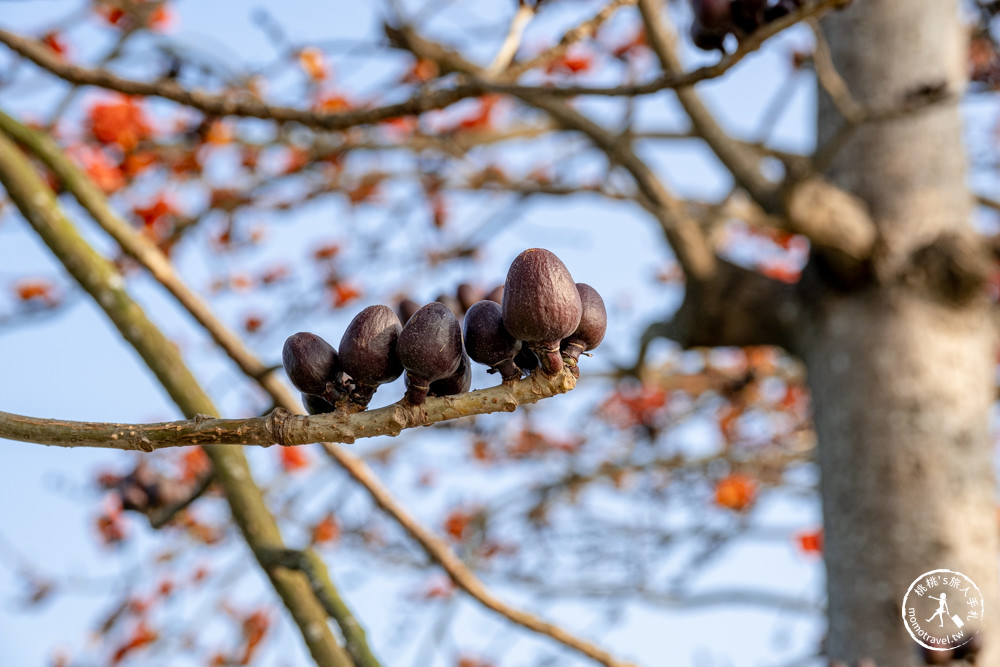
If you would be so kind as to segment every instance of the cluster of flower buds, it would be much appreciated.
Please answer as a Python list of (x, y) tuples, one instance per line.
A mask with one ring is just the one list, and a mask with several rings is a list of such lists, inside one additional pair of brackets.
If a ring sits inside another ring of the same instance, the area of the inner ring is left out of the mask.
[[(310, 414), (331, 412), (344, 405), (366, 408), (378, 386), (395, 380), (406, 371), (406, 402), (417, 406), (429, 396), (446, 396), (467, 392), (471, 385), (471, 360), (488, 366), (491, 373), (499, 372), (505, 382), (514, 381), (538, 368), (549, 376), (561, 371), (565, 363), (575, 367), (581, 354), (598, 346), (605, 334), (607, 317), (603, 299), (590, 285), (574, 282), (563, 262), (545, 249), (528, 249), (513, 261), (503, 287), (476, 301), (478, 293), (468, 285), (460, 285), (455, 297), (444, 296), (419, 308), (407, 299), (398, 305), (401, 316), (385, 305), (370, 306), (358, 313), (345, 330), (338, 350), (320, 337), (307, 331), (294, 334), (285, 341), (282, 357), (284, 367), (292, 383), (303, 393), (303, 401)], [(459, 319), (464, 314), (464, 331)]]
[(724, 40), (728, 34), (734, 34), (739, 41), (763, 26), (798, 9), (803, 5), (803, 0), (691, 0), (694, 15), (690, 33), (693, 43), (702, 50), (724, 50)]

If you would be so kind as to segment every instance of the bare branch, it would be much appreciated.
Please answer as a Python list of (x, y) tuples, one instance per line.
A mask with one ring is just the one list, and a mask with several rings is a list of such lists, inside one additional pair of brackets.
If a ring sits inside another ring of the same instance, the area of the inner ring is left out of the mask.
[[(551, 96), (569, 97), (582, 95), (633, 96), (653, 94), (666, 89), (684, 87), (723, 75), (771, 37), (802, 20), (843, 4), (846, 0), (817, 0), (780, 19), (767, 24), (743, 40), (736, 51), (723, 57), (715, 64), (680, 74), (665, 73), (653, 81), (642, 84), (610, 87), (566, 86), (537, 87), (516, 85), (500, 81), (463, 80), (451, 88), (419, 92), (403, 102), (372, 108), (332, 113), (270, 105), (245, 93), (214, 94), (185, 88), (173, 81), (144, 82), (121, 77), (105, 69), (85, 67), (66, 63), (37, 41), (0, 29), (0, 43), (44, 69), (74, 85), (91, 85), (131, 95), (144, 95), (164, 98), (197, 109), (209, 115), (253, 117), (281, 122), (294, 122), (317, 129), (339, 130), (360, 125), (376, 123), (402, 116), (413, 115), (448, 106), (462, 99), (481, 95), (486, 92), (498, 92), (517, 95), (542, 91)], [(588, 36), (607, 16), (602, 12), (566, 35), (555, 50)], [(504, 77), (515, 76), (544, 63), (540, 60), (516, 64), (504, 72)], [(606, 7), (609, 12), (632, 2), (617, 0)], [(559, 51), (551, 50), (538, 57), (548, 59)]]
[(146, 514), (151, 527), (155, 529), (162, 528), (176, 516), (204, 494), (211, 486), (214, 479), (214, 472), (208, 472), (200, 477), (184, 498), (173, 504), (151, 510)]
[(628, 667), (628, 663), (619, 660), (598, 646), (567, 631), (559, 625), (541, 619), (534, 615), (511, 606), (498, 599), (456, 554), (447, 543), (425, 528), (404, 508), (396, 503), (392, 495), (364, 462), (348, 454), (340, 447), (330, 445), (327, 451), (339, 461), (357, 481), (363, 484), (377, 504), (383, 509), (389, 511), (400, 524), (420, 545), (431, 560), (439, 564), (457, 586), (486, 607), (516, 624), (552, 639), (578, 652), (607, 667)]
[[(147, 317), (126, 291), (124, 280), (112, 264), (96, 252), (79, 234), (60, 209), (54, 196), (27, 159), (4, 134), (0, 134), (0, 182), (15, 205), (76, 281), (91, 295), (124, 337), (137, 351), (182, 411), (190, 416), (215, 412), (215, 406), (188, 369), (179, 351)], [(233, 518), (251, 549), (282, 546), (282, 538), (278, 527), (253, 479), (244, 453), (236, 447), (206, 448), (215, 476), (225, 493)], [(351, 658), (337, 642), (328, 624), (325, 611), (313, 595), (305, 576), (289, 572), (268, 570), (269, 578), (297, 626), (315, 662), (324, 667), (352, 667)]]
[(849, 124), (856, 124), (862, 122), (865, 115), (865, 109), (852, 95), (846, 83), (835, 67), (829, 46), (817, 20), (810, 20), (809, 24), (815, 40), (815, 47), (812, 61), (820, 84), (831, 98), (837, 110)]
[(651, 81), (640, 84), (602, 87), (598, 86), (571, 85), (540, 88), (495, 82), (483, 84), (492, 91), (515, 95), (521, 93), (542, 90), (553, 97), (600, 96), (620, 96), (631, 97), (653, 94), (665, 90), (692, 86), (700, 82), (722, 76), (745, 58), (759, 49), (767, 40), (794, 25), (810, 17), (819, 15), (828, 10), (846, 5), (851, 0), (817, 0), (804, 3), (802, 7), (787, 15), (766, 24), (742, 40), (735, 51), (720, 58), (718, 62), (686, 72), (675, 73), (665, 72)]
[(262, 561), (273, 567), (281, 567), (299, 571), (305, 574), (314, 593), (330, 617), (336, 620), (344, 635), (345, 645), (352, 658), (355, 667), (378, 667), (379, 663), (368, 647), (365, 631), (357, 622), (346, 605), (337, 592), (322, 561), (315, 552), (289, 549), (263, 549), (258, 554)]
[[(750, 151), (742, 144), (733, 140), (720, 126), (692, 87), (675, 89), (678, 100), (690, 118), (694, 131), (701, 136), (733, 176), (737, 183), (766, 209), (774, 209), (773, 202), (777, 186), (764, 178), (758, 167), (760, 155)], [(676, 54), (676, 36), (665, 20), (662, 0), (639, 0), (639, 7), (646, 27), (647, 37), (666, 74), (676, 74), (682, 71), (682, 65)]]
[(426, 111), (446, 107), (462, 99), (481, 95), (484, 91), (477, 85), (462, 84), (448, 89), (421, 91), (402, 102), (369, 109), (360, 109), (337, 112), (324, 112), (280, 106), (273, 106), (259, 100), (246, 91), (234, 91), (223, 94), (214, 94), (196, 90), (188, 90), (172, 80), (145, 82), (122, 78), (107, 70), (82, 67), (62, 61), (50, 50), (36, 41), (0, 29), (0, 43), (64, 80), (77, 85), (90, 85), (117, 91), (125, 94), (160, 97), (197, 109), (210, 116), (236, 116), (257, 118), (282, 122), (294, 122), (317, 129), (340, 130), (360, 125), (377, 123), (402, 116), (417, 115)]
[(618, 9), (635, 4), (636, 0), (612, 0), (591, 18), (579, 24), (565, 33), (556, 45), (527, 60), (515, 63), (502, 72), (490, 70), (487, 72), (492, 76), (497, 74), (499, 79), (513, 81), (528, 71), (548, 64), (564, 55), (573, 44), (593, 36), (599, 27), (611, 17)]
[(511, 22), (508, 33), (496, 55), (487, 70), (491, 75), (495, 75), (507, 68), (519, 48), (524, 31), (535, 14), (534, 6), (524, 3), (520, 3)]
[[(761, 154), (748, 150), (746, 143), (734, 140), (721, 127), (693, 89), (676, 89), (678, 99), (690, 118), (693, 126), (733, 176), (734, 180), (768, 213), (782, 216), (784, 220), (780, 227), (809, 238), (812, 243), (821, 248), (834, 251), (838, 257), (845, 256), (850, 262), (841, 261), (845, 271), (854, 271), (856, 264), (865, 260), (870, 255), (876, 239), (876, 230), (863, 202), (816, 177), (792, 172), (784, 185), (773, 183), (764, 178), (758, 167)], [(681, 65), (676, 53), (676, 36), (665, 21), (661, 0), (638, 0), (645, 21), (650, 41), (666, 73), (679, 72)], [(817, 57), (817, 70), (821, 59)]]
[(997, 200), (982, 194), (978, 194), (975, 198), (978, 205), (996, 211), (1000, 212), (1000, 201)]
[(287, 446), (325, 442), (351, 443), (360, 438), (399, 434), (403, 430), (472, 415), (514, 411), (517, 407), (572, 390), (577, 380), (567, 367), (557, 375), (550, 377), (538, 372), (524, 379), (454, 396), (428, 398), (422, 406), (414, 406), (401, 402), (383, 408), (352, 413), (340, 412), (313, 416), (295, 415), (280, 407), (265, 416), (243, 419), (220, 419), (199, 415), (190, 420), (141, 424), (127, 424), (69, 421), (28, 417), (0, 412), (0, 437), (39, 444), (67, 447), (93, 447), (145, 451), (192, 445), (228, 445)]

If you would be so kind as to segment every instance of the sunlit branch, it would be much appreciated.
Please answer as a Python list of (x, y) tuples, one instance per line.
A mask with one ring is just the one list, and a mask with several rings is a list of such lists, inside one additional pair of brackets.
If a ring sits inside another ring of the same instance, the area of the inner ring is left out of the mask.
[(636, 4), (636, 0), (613, 0), (602, 7), (600, 11), (590, 18), (564, 33), (557, 44), (529, 59), (514, 63), (502, 71), (489, 70), (489, 75), (494, 75), (505, 81), (513, 81), (528, 71), (545, 66), (563, 56), (573, 44), (592, 37), (600, 26), (608, 20), (618, 9)]
[(423, 406), (411, 406), (402, 402), (382, 408), (360, 412), (308, 416), (291, 414), (282, 407), (265, 416), (243, 419), (218, 419), (200, 415), (190, 420), (141, 424), (81, 422), (33, 418), (0, 411), (0, 437), (39, 444), (67, 447), (93, 447), (145, 451), (191, 445), (229, 445), (286, 446), (325, 442), (351, 443), (360, 438), (399, 434), (403, 430), (467, 416), (515, 410), (518, 406), (532, 403), (572, 390), (576, 381), (568, 368), (552, 378), (538, 372), (525, 379), (455, 396), (429, 398)]
[[(152, 371), (182, 412), (191, 416), (216, 412), (213, 403), (187, 367), (178, 349), (148, 318), (143, 310), (126, 291), (124, 279), (114, 266), (87, 243), (60, 209), (54, 195), (25, 156), (4, 134), (0, 132), (0, 181), (14, 205), (78, 283), (94, 300)], [(216, 478), (225, 494), (234, 520), (251, 550), (283, 546), (280, 530), (251, 474), (245, 455), (238, 447), (206, 448)], [(287, 608), (315, 662), (324, 667), (351, 667), (350, 657), (338, 643), (327, 622), (326, 612), (315, 598), (304, 576), (285, 571), (268, 571), (271, 583)]]
[[(492, 91), (520, 95), (542, 91), (551, 96), (599, 95), (604, 96), (635, 96), (651, 94), (667, 89), (687, 86), (723, 75), (772, 36), (808, 17), (842, 4), (846, 0), (819, 0), (762, 27), (743, 40), (736, 51), (723, 57), (715, 64), (680, 74), (665, 74), (644, 84), (609, 87), (571, 86), (521, 86), (501, 81), (468, 80), (449, 88), (419, 92), (402, 102), (369, 109), (358, 109), (340, 112), (325, 112), (266, 104), (248, 93), (215, 94), (197, 90), (190, 90), (171, 80), (147, 82), (124, 78), (105, 69), (84, 67), (65, 62), (41, 43), (5, 30), (0, 30), (0, 43), (55, 75), (75, 85), (91, 85), (127, 94), (160, 97), (194, 108), (213, 116), (241, 116), (297, 123), (319, 129), (335, 130), (379, 122), (448, 106), (460, 100)], [(536, 67), (546, 60), (513, 65), (503, 75), (520, 74), (520, 68)], [(589, 24), (582, 24), (579, 37), (564, 37), (566, 45), (590, 34)], [(611, 2), (606, 9), (610, 11), (631, 2)], [(597, 25), (604, 20), (603, 11), (595, 20)], [(546, 59), (553, 56), (547, 53), (539, 57)]]
[(83, 67), (65, 62), (39, 42), (0, 29), (0, 41), (14, 51), (55, 75), (75, 85), (89, 85), (117, 91), (125, 94), (158, 97), (197, 109), (210, 116), (239, 116), (286, 122), (294, 122), (317, 129), (340, 130), (360, 125), (377, 123), (402, 116), (417, 115), (426, 111), (443, 108), (463, 99), (483, 94), (482, 88), (476, 85), (463, 84), (447, 89), (422, 91), (401, 102), (368, 109), (356, 109), (338, 112), (326, 112), (271, 105), (256, 98), (248, 91), (235, 91), (219, 94), (187, 89), (172, 80), (166, 79), (153, 82), (145, 82), (123, 78), (107, 70)]
[(496, 75), (507, 67), (515, 56), (525, 30), (535, 14), (535, 7), (522, 1), (518, 7), (512, 20), (507, 34), (492, 62), (487, 69), (492, 75)]
[(365, 631), (357, 622), (335, 588), (322, 561), (315, 552), (289, 549), (261, 549), (258, 554), (262, 561), (273, 567), (281, 567), (302, 572), (307, 578), (314, 593), (330, 617), (336, 620), (344, 635), (345, 645), (350, 654), (355, 667), (379, 667), (379, 662), (369, 649)]

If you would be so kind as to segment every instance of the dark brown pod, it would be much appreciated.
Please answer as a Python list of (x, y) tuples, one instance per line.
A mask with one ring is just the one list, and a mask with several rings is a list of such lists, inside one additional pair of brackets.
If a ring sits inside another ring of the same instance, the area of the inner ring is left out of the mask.
[(800, 4), (797, 0), (779, 0), (776, 4), (764, 10), (763, 17), (765, 23), (769, 23), (777, 20), (795, 11), (799, 8)]
[(538, 357), (544, 372), (550, 375), (558, 373), (563, 367), (559, 343), (575, 331), (582, 315), (582, 304), (579, 293), (569, 271), (556, 255), (545, 249), (534, 248), (523, 251), (512, 263), (505, 282), (502, 306), (504, 327), (515, 337), (527, 343)]
[(136, 465), (135, 469), (125, 476), (119, 479), (116, 486), (123, 510), (134, 511), (142, 513), (147, 513), (152, 509), (163, 505), (164, 485), (161, 478), (154, 469), (142, 462), (141, 462)]
[(402, 373), (403, 369), (397, 356), (397, 343), (402, 327), (396, 314), (386, 305), (372, 305), (357, 314), (345, 331), (340, 344), (342, 369), (354, 380), (356, 386), (351, 399), (360, 405), (367, 405), (378, 386), (396, 380)]
[(576, 362), (582, 352), (591, 350), (597, 347), (603, 339), (607, 329), (607, 315), (605, 305), (602, 298), (594, 288), (584, 283), (576, 283), (577, 288), (580, 295), (583, 308), (581, 319), (576, 331), (561, 342), (562, 353)]
[(467, 313), (470, 308), (477, 302), (483, 298), (481, 289), (470, 284), (462, 282), (456, 287), (456, 296), (463, 313)]
[(692, 0), (692, 9), (696, 20), (705, 28), (712, 31), (725, 33), (732, 24), (733, 14), (730, 0)]
[(540, 366), (537, 356), (528, 346), (522, 345), (521, 349), (515, 357), (514, 360), (515, 365), (524, 373), (529, 373)]
[(488, 300), (493, 301), (498, 304), (498, 305), (502, 303), (503, 291), (503, 285), (498, 285), (486, 295), (485, 299)]
[(314, 415), (334, 412), (336, 407), (332, 404), (318, 396), (302, 393), (301, 398), (304, 407), (309, 415)]
[(464, 311), (458, 299), (454, 296), (442, 293), (437, 296), (434, 301), (441, 303), (448, 307), (450, 311), (454, 314), (456, 318), (462, 318)]
[(501, 306), (492, 301), (482, 300), (472, 305), (466, 314), (464, 325), (464, 338), (465, 348), (472, 360), (490, 367), (490, 373), (500, 372), (504, 382), (520, 378), (521, 372), (514, 362), (514, 358), (522, 347), (522, 343), (508, 332), (504, 326)]
[(705, 51), (716, 51), (725, 52), (725, 38), (728, 33), (724, 31), (716, 31), (705, 28), (699, 21), (694, 20), (690, 27), (689, 34), (693, 44), (699, 49)]
[(738, 37), (752, 34), (765, 22), (764, 15), (767, 5), (767, 0), (733, 0), (730, 4), (732, 16), (732, 24)]
[(414, 314), (400, 333), (397, 348), (398, 357), (406, 371), (407, 390), (406, 397), (407, 402), (418, 405), (423, 403), (431, 383), (454, 375), (458, 369), (464, 355), (461, 328), (453, 312), (441, 302), (433, 302), (424, 306)]
[(405, 298), (397, 305), (397, 312), (400, 322), (405, 325), (405, 324), (410, 318), (420, 307), (418, 303), (409, 298)]
[(302, 392), (322, 397), (329, 402), (335, 403), (339, 395), (339, 374), (341, 367), (336, 349), (319, 336), (308, 332), (298, 332), (287, 338), (283, 346), (282, 359), (284, 368), (294, 386)]
[(455, 395), (468, 392), (471, 387), (472, 373), (472, 365), (468, 355), (463, 353), (462, 359), (458, 368), (454, 374), (446, 378), (433, 382), (429, 385), (428, 396), (446, 396)]

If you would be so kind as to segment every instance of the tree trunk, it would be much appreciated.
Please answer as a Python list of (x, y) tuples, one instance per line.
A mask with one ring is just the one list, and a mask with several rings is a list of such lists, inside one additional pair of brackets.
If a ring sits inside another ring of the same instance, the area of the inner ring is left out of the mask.
[[(968, 231), (970, 206), (958, 106), (952, 100), (904, 117), (861, 126), (842, 147), (826, 173), (832, 182), (867, 201), (882, 238), (869, 285), (842, 291), (829, 287), (817, 297), (797, 343), (808, 367), (818, 437), (825, 536), (829, 625), (827, 647), (830, 658), (849, 662), (871, 657), (881, 667), (924, 664), (902, 621), (901, 604), (909, 585), (922, 573), (941, 568), (964, 572), (979, 586), (985, 599), (984, 649), (977, 664), (1000, 665), (1000, 608), (997, 604), (997, 511), (988, 422), (995, 389), (995, 343), (988, 304), (980, 297), (959, 305), (901, 279), (914, 251), (944, 233)], [(950, 94), (964, 90), (966, 44), (957, 0), (856, 0), (846, 10), (832, 13), (822, 24), (836, 67), (856, 100), (867, 107), (900, 106), (917, 92), (945, 84)], [(843, 123), (829, 96), (819, 93), (818, 137), (821, 147)]]

